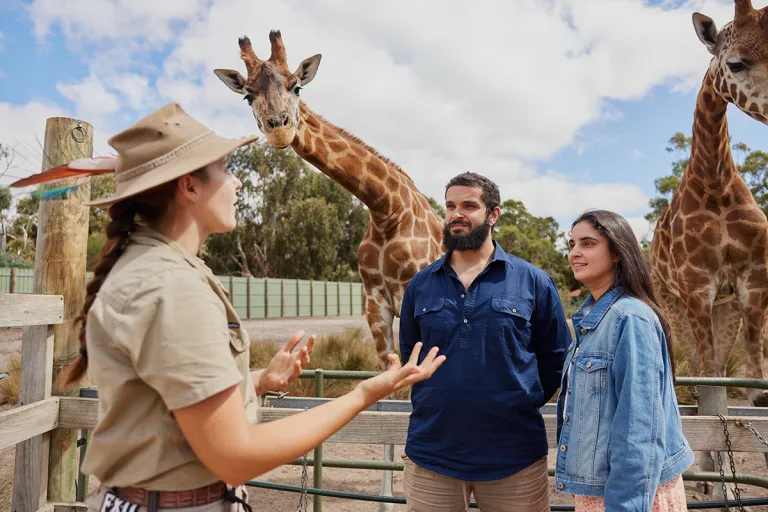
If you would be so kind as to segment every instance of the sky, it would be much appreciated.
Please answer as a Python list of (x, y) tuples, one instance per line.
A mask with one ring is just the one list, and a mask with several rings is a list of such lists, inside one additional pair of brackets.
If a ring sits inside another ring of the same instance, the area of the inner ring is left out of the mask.
[[(95, 154), (111, 154), (107, 139), (165, 103), (178, 102), (186, 111), (225, 137), (260, 134), (248, 106), (213, 74), (214, 67), (246, 71), (239, 57), (238, 36), (249, 35), (257, 55), (269, 56), (269, 30), (281, 29), (290, 68), (318, 52), (323, 56), (317, 75), (302, 91), (302, 99), (317, 113), (364, 140), (404, 169), (423, 193), (442, 201), (446, 181), (467, 169), (488, 176), (499, 184), (502, 198), (521, 200), (533, 215), (554, 217), (564, 231), (583, 210), (606, 208), (626, 216), (639, 239), (648, 236), (652, 228), (644, 219), (657, 177), (668, 174), (673, 160), (682, 157), (665, 151), (667, 140), (678, 130), (690, 135), (696, 94), (711, 57), (695, 34), (690, 15), (697, 11), (712, 17), (719, 28), (733, 18), (733, 0), (462, 0), (387, 1), (329, 0), (306, 2), (295, 0), (4, 0), (0, 5), (0, 143), (16, 149), (13, 167), (0, 181), (2, 185), (40, 170), (45, 120), (60, 115), (85, 120), (94, 127)], [(728, 117), (733, 140), (761, 150), (762, 125), (730, 106)], [(768, 0), (752, 0), (756, 9), (765, 6)]]

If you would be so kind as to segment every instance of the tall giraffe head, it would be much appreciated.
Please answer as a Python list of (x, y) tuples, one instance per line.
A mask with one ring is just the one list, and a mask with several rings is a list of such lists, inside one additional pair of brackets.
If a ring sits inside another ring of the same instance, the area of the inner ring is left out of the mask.
[(235, 93), (243, 95), (250, 106), (259, 128), (271, 145), (282, 148), (290, 145), (295, 136), (299, 121), (299, 91), (314, 78), (320, 63), (321, 55), (315, 55), (304, 60), (293, 73), (287, 66), (286, 53), (280, 31), (274, 29), (269, 35), (271, 46), (271, 54), (269, 60), (262, 60), (257, 57), (247, 36), (239, 37), (240, 55), (246, 66), (247, 78), (243, 77), (238, 71), (229, 69), (215, 69), (214, 73)]
[(722, 99), (733, 104), (756, 120), (768, 124), (768, 9), (764, 8), (757, 10), (752, 7), (751, 0), (735, 0), (735, 18), (718, 31), (713, 20), (709, 17), (699, 13), (693, 13), (693, 23), (699, 38), (713, 56), (710, 62), (710, 71), (715, 91)]

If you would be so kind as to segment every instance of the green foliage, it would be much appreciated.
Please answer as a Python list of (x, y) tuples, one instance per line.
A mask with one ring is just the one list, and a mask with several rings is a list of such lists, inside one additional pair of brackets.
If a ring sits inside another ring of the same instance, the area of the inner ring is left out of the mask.
[(9, 252), (0, 252), (0, 268), (33, 268), (34, 264), (31, 262), (23, 259)]
[[(658, 178), (654, 182), (658, 196), (653, 198), (648, 202), (651, 210), (645, 217), (649, 222), (655, 222), (668, 205), (681, 180), (689, 161), (691, 138), (686, 136), (681, 132), (676, 132), (668, 141), (666, 152), (677, 153), (680, 158), (672, 162), (672, 174)], [(768, 153), (758, 150), (753, 151), (745, 144), (740, 141), (732, 145), (732, 149), (737, 162), (736, 166), (762, 209), (768, 216)], [(741, 164), (737, 163), (741, 160)]]
[(434, 198), (430, 197), (427, 198), (429, 203), (433, 209), (440, 217), (445, 218), (446, 214), (446, 213), (445, 209), (443, 205), (438, 203)]
[(217, 274), (359, 281), (356, 251), (367, 229), (369, 217), (368, 211), (357, 198), (328, 177), (311, 169), (292, 151), (278, 150), (268, 145), (256, 143), (234, 152), (230, 158), (230, 168), (243, 183), (238, 200), (238, 226), (233, 233), (214, 235), (208, 239), (201, 256)]
[(0, 187), (0, 215), (6, 210), (10, 208), (12, 200), (12, 196), (9, 187)]
[(520, 257), (541, 268), (553, 277), (559, 288), (571, 290), (579, 287), (579, 283), (575, 280), (567, 262), (567, 253), (564, 247), (559, 250), (558, 245), (560, 234), (559, 226), (553, 217), (535, 217), (527, 210), (521, 201), (507, 200), (502, 205), (502, 215), (494, 227), (494, 237), (505, 251)]

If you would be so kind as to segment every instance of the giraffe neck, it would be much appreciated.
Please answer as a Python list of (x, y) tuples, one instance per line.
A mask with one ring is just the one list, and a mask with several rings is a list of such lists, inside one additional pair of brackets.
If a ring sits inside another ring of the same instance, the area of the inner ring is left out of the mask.
[(344, 130), (335, 126), (311, 111), (305, 104), (301, 101), (299, 128), (291, 146), (299, 155), (353, 194), (368, 207), (373, 220), (379, 223), (397, 218), (407, 202), (403, 196), (415, 192), (415, 186), (410, 178), (395, 164), (380, 155), (370, 147)]
[(691, 158), (685, 174), (690, 179), (695, 179), (707, 188), (714, 189), (719, 189), (728, 184), (736, 170), (730, 147), (730, 140), (726, 115), (728, 103), (714, 90), (712, 73), (707, 71), (697, 98), (695, 111), (691, 145)]

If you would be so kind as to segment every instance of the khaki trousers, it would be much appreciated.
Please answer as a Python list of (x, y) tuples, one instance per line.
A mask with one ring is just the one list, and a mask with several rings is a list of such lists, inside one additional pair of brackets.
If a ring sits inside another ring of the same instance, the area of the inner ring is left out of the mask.
[[(187, 507), (168, 509), (159, 508), (158, 510), (171, 510), (174, 512), (245, 512), (245, 508), (240, 503), (232, 503), (223, 499), (204, 505), (191, 507)], [(104, 498), (109, 489), (102, 485), (97, 488), (96, 490), (85, 502), (88, 512), (101, 512), (104, 502)], [(248, 495), (245, 487), (239, 487), (236, 492), (237, 496), (247, 502)], [(147, 506), (141, 506), (134, 512), (148, 512)]]
[(515, 474), (499, 480), (480, 482), (463, 481), (433, 472), (417, 465), (404, 455), (404, 487), (408, 512), (466, 512), (470, 502), (470, 494), (474, 494), (475, 499), (482, 512), (548, 512), (550, 507), (548, 492), (547, 457), (545, 457)]

